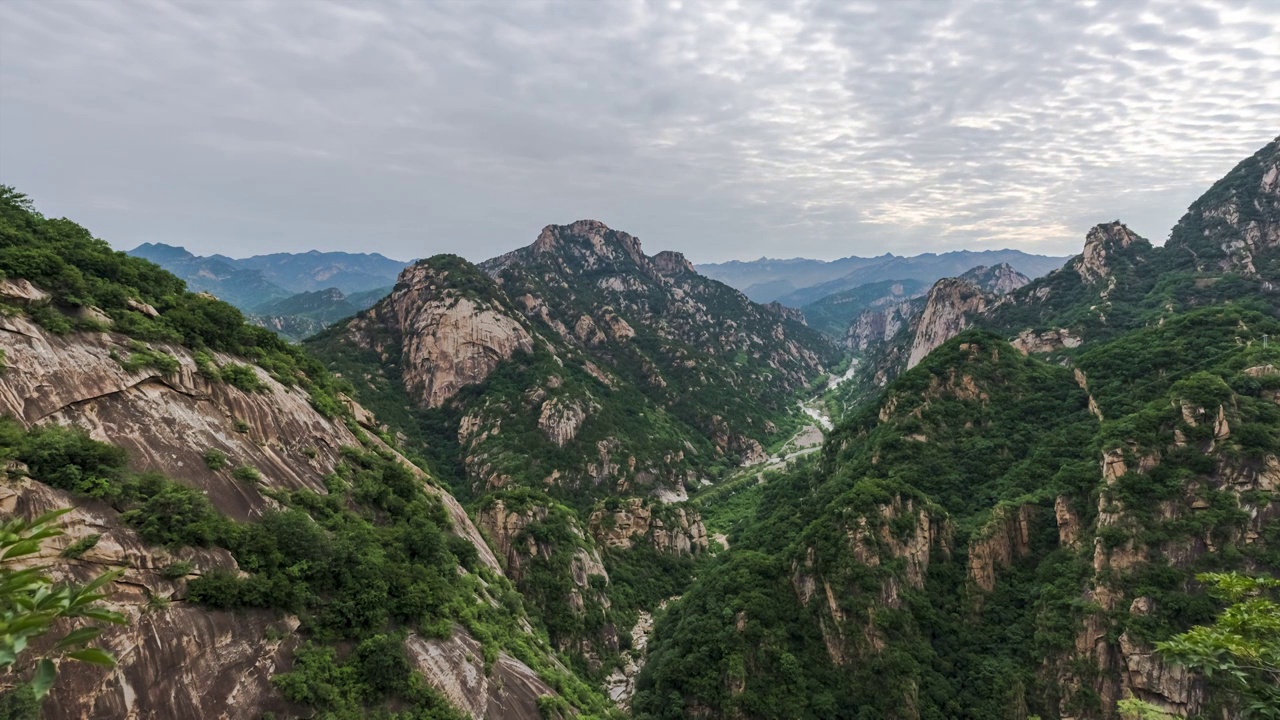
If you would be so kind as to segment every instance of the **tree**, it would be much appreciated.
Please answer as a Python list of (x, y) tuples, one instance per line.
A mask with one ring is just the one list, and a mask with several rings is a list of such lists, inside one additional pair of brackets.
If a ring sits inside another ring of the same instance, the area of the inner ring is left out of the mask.
[(1252, 577), (1234, 573), (1208, 573), (1198, 575), (1197, 580), (1208, 585), (1210, 594), (1230, 603), (1211, 625), (1197, 626), (1182, 634), (1155, 645), (1163, 656), (1202, 672), (1208, 679), (1219, 681), (1237, 704), (1241, 718), (1280, 718), (1280, 605), (1275, 601), (1280, 589), (1280, 580), (1263, 577)]
[(30, 641), (49, 632), (57, 621), (64, 618), (83, 618), (96, 622), (68, 630), (35, 665), (35, 670), (28, 682), (30, 691), (38, 701), (47, 694), (55, 679), (57, 659), (68, 659), (110, 667), (116, 663), (111, 654), (89, 645), (103, 630), (102, 623), (123, 624), (124, 617), (97, 604), (109, 594), (101, 590), (122, 574), (122, 570), (105, 573), (85, 585), (56, 585), (45, 573), (47, 566), (13, 569), (14, 561), (38, 553), (46, 540), (64, 534), (52, 522), (71, 510), (67, 508), (50, 512), (31, 521), (12, 519), (0, 525), (0, 671), (9, 673), (27, 649)]

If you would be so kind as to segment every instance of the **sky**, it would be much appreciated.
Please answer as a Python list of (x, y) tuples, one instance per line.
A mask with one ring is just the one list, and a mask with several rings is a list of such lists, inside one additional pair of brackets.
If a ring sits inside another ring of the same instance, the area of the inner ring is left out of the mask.
[(450, 251), (477, 261), (532, 242), (544, 225), (591, 217), (640, 237), (646, 251), (680, 250), (696, 262), (795, 256), (822, 258), (1010, 247), (1059, 256), (1078, 252), (1089, 226), (1118, 218), (1158, 244), (1199, 193), (1280, 132), (1280, 0), (925, 1), (817, 2), (810, 0), (478, 0), (354, 2), (229, 0), (222, 2), (0, 0), (0, 181), (30, 195), (45, 215), (69, 217), (120, 249), (158, 241), (233, 256), (316, 249), (373, 252), (405, 260)]

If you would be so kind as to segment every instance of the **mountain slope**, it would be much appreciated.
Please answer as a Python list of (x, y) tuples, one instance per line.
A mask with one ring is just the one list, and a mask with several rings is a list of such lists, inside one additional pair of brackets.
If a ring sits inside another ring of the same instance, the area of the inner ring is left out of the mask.
[(968, 282), (940, 280), (916, 320), (904, 325), (862, 368), (875, 399), (852, 413), (827, 439), (822, 460), (741, 492), (733, 501), (742, 519), (728, 538), (732, 549), (716, 558), (658, 625), (634, 704), (638, 717), (767, 717), (988, 718), (992, 717), (1115, 718), (1117, 701), (1135, 696), (1179, 717), (1241, 717), (1221, 685), (1163, 661), (1152, 644), (1211, 618), (1217, 609), (1194, 575), (1209, 570), (1280, 571), (1280, 507), (1271, 500), (1280, 484), (1280, 348), (1263, 340), (1280, 330), (1271, 271), (1280, 141), (1247, 160), (1196, 202), (1161, 250), (1114, 222), (1091, 230), (1084, 252), (1060, 270), (1003, 296), (987, 295)]
[(831, 343), (778, 308), (756, 305), (731, 288), (702, 277), (677, 253), (644, 254), (635, 238), (591, 220), (545, 228), (534, 244), (477, 266), (455, 256), (435, 256), (405, 269), (390, 296), (348, 322), (309, 341), (307, 345), (353, 385), (358, 396), (451, 478), (457, 493), (470, 501), (521, 591), (533, 601), (558, 647), (574, 654), (593, 676), (602, 678), (623, 660), (619, 638), (669, 596), (679, 594), (693, 573), (693, 557), (709, 547), (702, 521), (681, 503), (690, 489), (714, 481), (744, 462), (764, 459), (764, 446), (785, 440), (801, 421), (794, 401), (840, 355)]
[(1035, 255), (1013, 250), (992, 251), (956, 251), (938, 254), (929, 253), (910, 257), (902, 257), (889, 254), (871, 258), (849, 257), (827, 262), (800, 258), (786, 260), (763, 258), (753, 261), (735, 261), (698, 265), (696, 269), (705, 275), (743, 291), (748, 297), (757, 302), (779, 301), (788, 306), (797, 307), (816, 302), (829, 295), (887, 279), (916, 280), (926, 284), (948, 276), (955, 276), (975, 266), (1007, 263), (1029, 277), (1038, 277), (1060, 266), (1066, 258)]
[[(564, 665), (541, 628), (535, 628), (481, 533), (453, 497), (378, 435), (379, 421), (345, 396), (351, 389), (299, 349), (252, 325), (228, 304), (186, 292), (182, 281), (147, 261), (117, 253), (68, 220), (45, 220), (20, 193), (0, 191), (0, 344), (5, 362), (0, 388), (0, 454), (5, 460), (0, 499), (4, 512), (32, 518), (51, 507), (72, 506), (65, 538), (50, 543), (39, 559), (57, 579), (86, 578), (119, 566), (127, 573), (111, 586), (110, 604), (131, 621), (102, 635), (101, 642), (120, 659), (116, 670), (62, 671), (45, 706), (46, 716), (258, 717), (266, 713), (360, 717), (376, 713), (412, 713), (415, 718), (458, 718), (460, 707), (479, 717), (539, 718), (577, 712), (600, 715), (612, 713), (607, 699)], [(27, 658), (0, 682), (5, 694), (31, 676)]]
[(350, 316), (384, 296), (405, 264), (376, 253), (360, 254), (337, 252), (280, 253), (237, 259), (219, 255), (206, 257), (196, 256), (182, 248), (158, 243), (147, 243), (128, 251), (130, 255), (150, 260), (183, 279), (192, 291), (209, 293), (250, 314), (250, 321), (295, 342), (316, 333), (332, 322)]

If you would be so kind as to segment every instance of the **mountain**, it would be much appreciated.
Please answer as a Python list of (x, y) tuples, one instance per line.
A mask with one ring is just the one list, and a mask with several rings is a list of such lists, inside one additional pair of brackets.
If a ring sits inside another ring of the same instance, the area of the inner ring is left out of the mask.
[(118, 659), (114, 670), (64, 659), (47, 698), (38, 707), (28, 684), (36, 658), (57, 649), (39, 637), (0, 678), (0, 708), (10, 717), (323, 717), (507, 718), (618, 717), (599, 685), (568, 665), (526, 606), (472, 518), (438, 481), (403, 454), (375, 417), (348, 397), (353, 389), (300, 349), (253, 325), (227, 303), (185, 291), (183, 281), (152, 263), (114, 251), (68, 220), (45, 220), (25, 197), (5, 187), (0, 190), (0, 356), (5, 362), (0, 378), (0, 501), (7, 533), (12, 519), (31, 520), (54, 508), (72, 509), (55, 523), (66, 533), (41, 541), (38, 553), (6, 558), (3, 572), (40, 566), (58, 582), (87, 582), (110, 569), (124, 575), (105, 579), (106, 607), (124, 618), (93, 641)]
[(931, 283), (943, 277), (954, 277), (974, 267), (1007, 264), (1028, 277), (1035, 278), (1059, 267), (1067, 258), (1035, 255), (1013, 250), (957, 251), (938, 254), (928, 253), (911, 257), (902, 257), (889, 254), (871, 258), (850, 257), (828, 262), (807, 259), (738, 261), (698, 266), (699, 272), (737, 288), (757, 302), (778, 301), (785, 305), (798, 308), (818, 301), (825, 297), (871, 283), (894, 279)]
[(370, 307), (379, 300), (389, 294), (392, 288), (389, 286), (347, 295), (335, 287), (317, 291), (302, 292), (279, 300), (271, 301), (259, 306), (248, 316), (251, 323), (267, 328), (289, 340), (298, 341), (316, 334), (331, 324)]
[(532, 245), (476, 265), (452, 255), (419, 261), (404, 271), (391, 294), (368, 310), (306, 343), (335, 372), (352, 381), (358, 397), (451, 481), (457, 496), (477, 507), (480, 525), (497, 544), (500, 559), (550, 630), (553, 644), (604, 675), (620, 651), (619, 636), (689, 580), (694, 556), (709, 545), (701, 519), (681, 502), (690, 491), (731, 474), (742, 463), (764, 460), (766, 447), (780, 445), (803, 423), (796, 402), (813, 382), (842, 359), (834, 344), (781, 308), (756, 305), (734, 289), (700, 275), (678, 252), (645, 255), (637, 238), (592, 220), (545, 227)]
[[(820, 458), (733, 493), (728, 513), (714, 507), (727, 493), (709, 493), (697, 505), (706, 517), (732, 519), (707, 531), (728, 533), (729, 552), (717, 555), (656, 625), (632, 707), (637, 718), (927, 718), (1116, 718), (1119, 700), (1136, 698), (1176, 717), (1250, 717), (1236, 686), (1174, 663), (1156, 650), (1156, 643), (1212, 619), (1221, 606), (1196, 576), (1208, 570), (1273, 575), (1280, 570), (1280, 509), (1270, 498), (1280, 484), (1280, 349), (1266, 340), (1279, 331), (1280, 137), (1240, 164), (1192, 205), (1163, 247), (1154, 247), (1116, 221), (1090, 230), (1082, 253), (1057, 271), (999, 296), (960, 278), (939, 280), (920, 307), (890, 338), (873, 339), (860, 367), (865, 397), (828, 436)], [(1254, 679), (1254, 697), (1275, 699), (1275, 692)]]
[(785, 305), (802, 306), (831, 294), (887, 278), (917, 280), (928, 284), (942, 278), (958, 276), (972, 268), (1008, 265), (1021, 274), (1035, 278), (1059, 267), (1067, 258), (1032, 255), (1012, 250), (974, 252), (960, 251), (938, 254), (926, 254), (907, 258), (893, 257), (878, 263), (857, 269), (834, 280), (799, 289), (776, 299)]
[(886, 261), (894, 256), (887, 254), (879, 257), (865, 258), (853, 256), (832, 261), (825, 261), (801, 258), (783, 259), (762, 258), (752, 261), (732, 261), (694, 266), (700, 273), (743, 291), (748, 297), (757, 302), (770, 302), (798, 289), (837, 279), (857, 269)]
[[(880, 318), (878, 327), (883, 327), (894, 314), (909, 313), (920, 303), (910, 302), (927, 293), (928, 282), (909, 281), (885, 281), (869, 283), (844, 291), (834, 293), (799, 309), (810, 326), (836, 338), (844, 338), (850, 347), (864, 345), (865, 329), (854, 328)], [(1003, 263), (990, 268), (983, 264), (959, 274), (959, 280), (975, 284), (985, 292), (1003, 295), (1029, 283), (1030, 279), (1007, 264)]]
[(259, 271), (242, 267), (233, 259), (220, 256), (210, 257), (196, 256), (182, 248), (156, 243), (147, 243), (128, 251), (130, 255), (152, 261), (186, 281), (189, 288), (196, 292), (207, 292), (243, 310), (248, 310), (264, 303), (284, 298), (291, 294), (289, 290), (270, 281)]
[(355, 254), (342, 252), (277, 253), (240, 259), (219, 255), (205, 257), (193, 255), (183, 248), (156, 243), (146, 243), (127, 252), (131, 255), (149, 260), (183, 279), (192, 291), (209, 293), (249, 314), (251, 322), (269, 329), (287, 339), (297, 341), (319, 332), (330, 323), (368, 307), (387, 292), (406, 263), (390, 259), (376, 253)]
[(407, 263), (389, 258), (377, 253), (322, 252), (313, 250), (305, 253), (279, 253), (254, 256), (234, 261), (239, 267), (260, 272), (267, 280), (295, 293), (313, 292), (335, 287), (347, 295), (393, 286), (397, 276)]
[(855, 288), (831, 294), (799, 308), (808, 325), (833, 337), (842, 337), (847, 331), (852, 321), (868, 309), (903, 302), (919, 296), (928, 289), (928, 283), (916, 280), (885, 280), (859, 286)]

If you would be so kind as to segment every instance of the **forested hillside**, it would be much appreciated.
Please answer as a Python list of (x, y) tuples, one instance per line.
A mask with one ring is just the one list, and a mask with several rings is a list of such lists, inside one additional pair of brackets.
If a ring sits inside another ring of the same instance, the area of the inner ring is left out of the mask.
[(779, 307), (759, 306), (731, 288), (699, 276), (677, 252), (645, 256), (636, 238), (592, 221), (545, 228), (533, 245), (477, 266), (455, 256), (437, 256), (408, 267), (390, 296), (343, 326), (332, 328), (306, 345), (353, 385), (357, 396), (430, 460), (462, 500), (471, 502), (512, 578), (538, 610), (558, 646), (575, 654), (586, 673), (602, 678), (623, 661), (632, 629), (640, 616), (681, 591), (693, 574), (694, 557), (708, 550), (707, 532), (697, 514), (682, 502), (689, 492), (727, 476), (742, 464), (762, 461), (768, 448), (785, 442), (803, 422), (795, 402), (841, 357), (835, 345)]
[(1115, 222), (1091, 231), (1083, 254), (1055, 273), (1002, 297), (987, 297), (940, 282), (922, 310), (867, 361), (861, 393), (872, 398), (830, 434), (821, 459), (736, 494), (729, 545), (659, 621), (634, 704), (637, 717), (1112, 718), (1121, 699), (1132, 698), (1179, 717), (1266, 717), (1266, 679), (1245, 696), (1233, 677), (1192, 673), (1156, 652), (1156, 643), (1213, 620), (1223, 606), (1196, 577), (1217, 570), (1273, 575), (1280, 569), (1280, 522), (1273, 496), (1280, 484), (1280, 307), (1275, 260), (1280, 256), (1280, 140), (1243, 162), (1192, 206), (1163, 248), (1155, 248)]
[[(124, 575), (105, 586), (108, 606), (125, 620), (96, 640), (119, 661), (113, 670), (65, 664), (42, 706), (47, 717), (271, 715), (352, 718), (560, 717), (572, 711), (604, 717), (614, 712), (602, 692), (566, 667), (535, 617), (531, 626), (521, 598), (465, 510), (429, 476), (398, 452), (372, 415), (349, 399), (350, 385), (268, 331), (248, 324), (231, 305), (186, 291), (182, 281), (149, 262), (114, 251), (73, 222), (42, 217), (16, 190), (0, 192), (0, 358), (0, 453), (5, 463), (0, 499), (6, 517), (33, 519), (54, 508), (74, 508), (59, 522), (65, 531), (16, 566), (48, 565), (57, 580), (85, 582), (117, 567)], [(49, 641), (18, 652), (18, 665), (0, 677), (0, 708), (7, 717), (33, 717), (38, 678), (34, 658), (59, 651)]]

